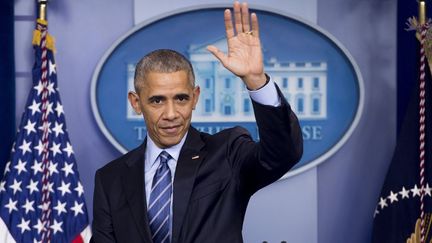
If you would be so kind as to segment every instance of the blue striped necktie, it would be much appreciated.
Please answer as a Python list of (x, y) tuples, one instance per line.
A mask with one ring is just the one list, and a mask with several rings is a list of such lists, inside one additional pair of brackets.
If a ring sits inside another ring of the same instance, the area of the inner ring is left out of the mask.
[(171, 157), (166, 151), (162, 151), (159, 156), (160, 160), (160, 164), (155, 174), (153, 179), (148, 210), (149, 221), (149, 225), (152, 233), (152, 238), (154, 243), (170, 243), (170, 229), (171, 221), (170, 217), (171, 197), (172, 190), (171, 173), (167, 163)]

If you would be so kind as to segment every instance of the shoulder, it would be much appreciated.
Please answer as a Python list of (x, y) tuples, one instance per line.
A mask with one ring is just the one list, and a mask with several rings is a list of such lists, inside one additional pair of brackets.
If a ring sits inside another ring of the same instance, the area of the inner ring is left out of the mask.
[(239, 126), (235, 126), (235, 127), (225, 129), (221, 131), (214, 134), (210, 134), (202, 132), (200, 132), (200, 135), (203, 141), (207, 144), (218, 144), (230, 142), (237, 140), (239, 138), (243, 137), (251, 140), (251, 136), (248, 130), (243, 127)]
[(143, 158), (144, 154), (144, 149), (142, 144), (141, 146), (136, 148), (117, 158), (111, 161), (96, 171), (96, 175), (100, 175), (99, 176), (112, 178), (122, 174), (121, 172), (124, 171), (127, 167), (129, 163), (133, 163), (137, 158)]

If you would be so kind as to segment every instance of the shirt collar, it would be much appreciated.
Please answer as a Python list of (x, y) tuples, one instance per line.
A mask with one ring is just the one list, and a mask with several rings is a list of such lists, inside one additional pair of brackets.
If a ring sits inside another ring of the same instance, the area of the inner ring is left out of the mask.
[(160, 153), (164, 150), (169, 153), (172, 158), (176, 163), (178, 160), (181, 149), (185, 142), (186, 137), (188, 132), (186, 132), (186, 133), (178, 144), (174, 145), (174, 146), (163, 149), (159, 148), (153, 141), (147, 133), (147, 138), (145, 156), (145, 171), (146, 171), (152, 167), (156, 161)]

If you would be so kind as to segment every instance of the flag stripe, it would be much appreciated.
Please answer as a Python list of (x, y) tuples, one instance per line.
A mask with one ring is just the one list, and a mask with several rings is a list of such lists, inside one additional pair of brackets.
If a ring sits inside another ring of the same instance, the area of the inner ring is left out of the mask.
[(7, 226), (6, 225), (3, 220), (4, 219), (0, 219), (0, 242), (5, 243), (16, 243), (16, 242), (10, 233)]

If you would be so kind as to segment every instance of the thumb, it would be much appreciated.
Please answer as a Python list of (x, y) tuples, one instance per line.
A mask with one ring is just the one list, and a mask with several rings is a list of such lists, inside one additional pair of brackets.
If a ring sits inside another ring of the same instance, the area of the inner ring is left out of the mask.
[(209, 45), (208, 47), (207, 45), (207, 50), (211, 52), (225, 67), (228, 59), (226, 55), (215, 46), (213, 45)]

